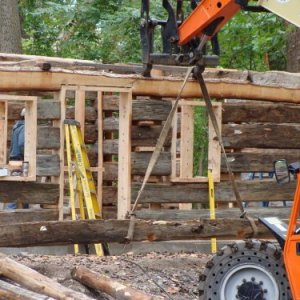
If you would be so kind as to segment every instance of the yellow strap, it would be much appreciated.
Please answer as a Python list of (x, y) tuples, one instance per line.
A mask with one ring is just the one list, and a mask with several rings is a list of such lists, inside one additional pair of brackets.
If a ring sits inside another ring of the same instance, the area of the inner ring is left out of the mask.
[[(208, 180), (209, 198), (210, 217), (211, 220), (215, 220), (216, 218), (215, 207), (214, 188), (214, 183), (213, 179), (212, 170), (208, 170)], [(212, 253), (216, 253), (217, 251), (217, 242), (216, 238), (211, 238), (211, 251)]]

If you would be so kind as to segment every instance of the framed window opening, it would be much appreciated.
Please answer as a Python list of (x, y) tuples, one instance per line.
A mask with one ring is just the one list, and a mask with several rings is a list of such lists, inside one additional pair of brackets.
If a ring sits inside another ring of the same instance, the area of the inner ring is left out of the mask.
[[(36, 181), (36, 162), (37, 128), (37, 97), (12, 95), (7, 95), (1, 94), (0, 97), (0, 181)], [(25, 108), (24, 121), (24, 156), (22, 160), (10, 160), (9, 155), (10, 144), (12, 141), (8, 142), (12, 132), (9, 119), (10, 112), (9, 114), (10, 107), (14, 104), (21, 108), (19, 114), (21, 113), (22, 108)]]
[[(181, 100), (179, 106), (177, 113), (174, 118), (173, 122), (171, 154), (172, 158), (172, 166), (171, 181), (174, 182), (190, 183), (201, 182), (208, 182), (208, 176), (198, 175), (194, 165), (195, 157), (195, 130), (196, 132), (195, 123), (195, 111), (199, 108), (203, 107), (205, 110), (205, 104), (206, 103), (194, 100)], [(207, 117), (207, 130), (206, 134), (207, 142), (207, 169), (213, 170), (212, 171), (214, 182), (220, 182), (221, 158), (221, 148), (211, 121), (209, 117)], [(220, 130), (221, 130), (222, 104), (218, 102), (213, 102), (212, 104)], [(180, 117), (180, 123), (179, 120), (179, 115)]]

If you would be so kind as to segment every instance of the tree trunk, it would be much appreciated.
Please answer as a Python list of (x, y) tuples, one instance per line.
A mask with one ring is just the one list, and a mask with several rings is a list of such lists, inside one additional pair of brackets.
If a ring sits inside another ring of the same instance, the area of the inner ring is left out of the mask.
[(300, 70), (300, 29), (298, 28), (297, 30), (293, 31), (289, 34), (288, 40), (288, 44), (287, 63), (287, 71), (292, 72), (299, 72)]
[(0, 15), (0, 52), (9, 53), (22, 53), (21, 42), (21, 30), (19, 14), (18, 9), (18, 0), (0, 0), (0, 8), (1, 6)]

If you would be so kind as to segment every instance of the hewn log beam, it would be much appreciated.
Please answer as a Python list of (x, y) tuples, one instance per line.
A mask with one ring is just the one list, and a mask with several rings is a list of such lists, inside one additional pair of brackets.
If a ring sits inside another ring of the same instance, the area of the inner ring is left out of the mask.
[[(8, 226), (0, 226), (0, 247), (15, 247), (45, 245), (74, 244), (82, 244), (110, 242), (124, 242), (124, 238), (127, 234), (129, 224), (129, 220), (86, 220), (82, 221), (46, 222), (16, 224)], [(242, 239), (251, 236), (252, 232), (251, 226), (247, 220), (229, 218), (231, 219), (220, 219), (213, 221), (206, 219), (199, 221), (177, 221), (173, 222), (169, 221), (147, 221), (137, 220), (135, 227), (134, 241), (156, 241), (179, 240), (207, 239), (213, 236), (223, 238)], [(258, 225), (259, 234), (258, 238), (269, 234), (264, 225)]]
[(19, 201), (23, 203), (36, 204), (57, 204), (58, 199), (59, 195), (59, 188), (58, 184), (41, 183), (31, 182), (33, 183), (27, 182), (11, 182), (5, 181), (7, 182), (0, 182), (0, 196), (1, 202), (17, 202)]
[[(150, 220), (167, 220), (171, 221), (178, 220), (199, 220), (202, 218), (210, 218), (210, 213), (209, 209), (178, 210), (174, 210), (164, 209), (156, 210), (142, 209), (144, 210), (139, 210), (135, 213), (139, 219)], [(291, 207), (270, 207), (266, 208), (258, 207), (253, 208), (246, 208), (248, 214), (256, 218), (261, 217), (273, 217), (275, 216), (281, 219), (288, 219), (290, 214)], [(216, 209), (216, 215), (218, 219), (229, 218), (239, 218), (241, 214), (240, 210), (236, 208), (230, 208), (226, 209)]]
[[(20, 64), (11, 66), (6, 63), (0, 63), (0, 91), (6, 91), (11, 90), (52, 91), (59, 90), (63, 84), (68, 85), (98, 85), (116, 87), (132, 87), (134, 95), (140, 95), (166, 97), (176, 97), (182, 82), (182, 78), (167, 77), (145, 78), (139, 75), (119, 75), (106, 73), (102, 71), (77, 70), (58, 68), (52, 68), (47, 72), (43, 71), (37, 66), (32, 66), (29, 61), (27, 64)], [(284, 102), (300, 103), (300, 75), (281, 72), (267, 72), (263, 73), (248, 71), (220, 70), (215, 69), (209, 69), (204, 73), (210, 95), (216, 98), (231, 98), (261, 100), (279, 101)], [(201, 93), (197, 82), (190, 80), (187, 84), (183, 92), (182, 97), (191, 98), (201, 97)]]

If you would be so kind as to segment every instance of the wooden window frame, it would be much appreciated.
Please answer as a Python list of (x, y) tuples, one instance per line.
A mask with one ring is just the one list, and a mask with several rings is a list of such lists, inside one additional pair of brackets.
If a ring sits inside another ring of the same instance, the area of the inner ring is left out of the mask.
[[(172, 165), (171, 182), (186, 183), (195, 183), (208, 182), (208, 177), (204, 176), (193, 176), (193, 164), (194, 128), (194, 118), (193, 113), (194, 107), (201, 106), (205, 106), (206, 103), (195, 100), (181, 100), (179, 104), (181, 108), (181, 126), (180, 131), (181, 135), (180, 144), (180, 158), (177, 158), (178, 112), (175, 116), (173, 121), (171, 154), (172, 160)], [(221, 174), (221, 148), (219, 143), (210, 118), (209, 117), (208, 124), (208, 169), (212, 170), (214, 182), (220, 182)], [(222, 103), (218, 102), (213, 102), (212, 104), (220, 130), (221, 130), (222, 120)], [(178, 160), (179, 162), (179, 177), (178, 174)]]
[(0, 181), (36, 181), (36, 162), (37, 128), (37, 101), (38, 97), (29, 96), (7, 95), (1, 94), (0, 98), (0, 162), (1, 168), (6, 168), (10, 170), (10, 171), (17, 168), (22, 168), (23, 161), (16, 163), (12, 164), (7, 158), (7, 138), (9, 133), (7, 132), (8, 128), (8, 106), (9, 102), (23, 102), (26, 110), (25, 115), (25, 128), (24, 139), (25, 137), (24, 145), (24, 162), (29, 162), (28, 176), (1, 176)]

